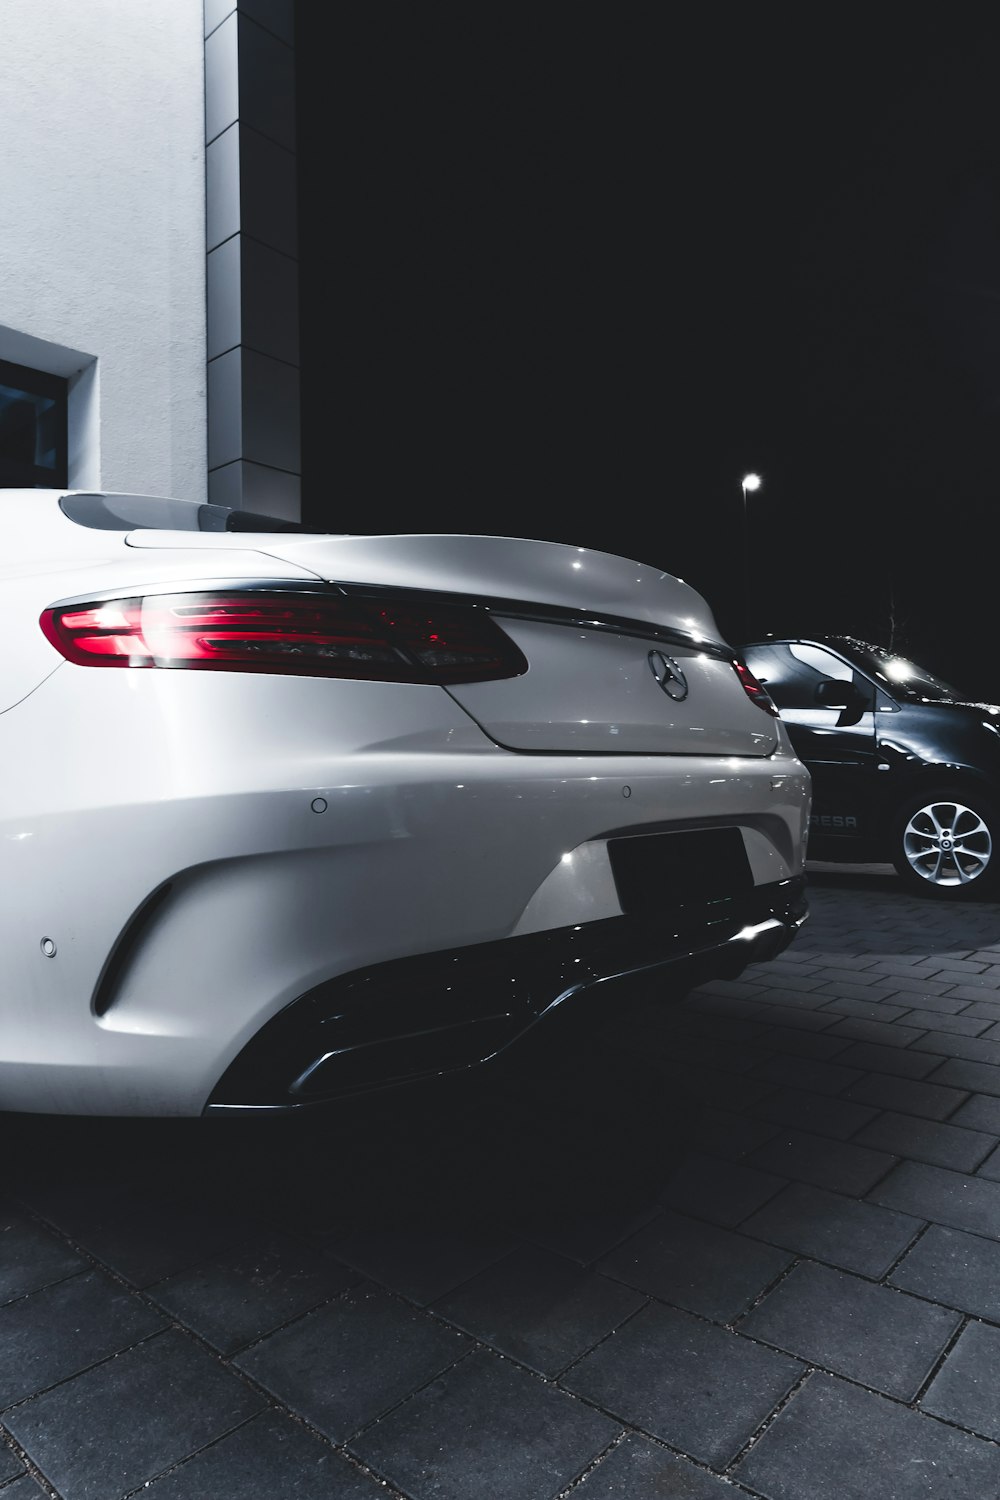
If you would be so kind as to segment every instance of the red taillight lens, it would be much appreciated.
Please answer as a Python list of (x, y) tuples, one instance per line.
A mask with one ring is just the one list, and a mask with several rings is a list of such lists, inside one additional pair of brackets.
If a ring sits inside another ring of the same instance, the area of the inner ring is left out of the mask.
[(67, 660), (83, 666), (189, 668), (436, 684), (477, 682), (517, 676), (528, 670), (523, 653), (488, 615), (480, 609), (404, 599), (396, 600), (248, 591), (159, 595), (91, 603), (44, 611), (39, 622), (47, 638)]
[(746, 665), (738, 660), (733, 660), (732, 664), (740, 680), (742, 686), (748, 698), (764, 711), (774, 717), (780, 717), (779, 711), (763, 684), (758, 680)]

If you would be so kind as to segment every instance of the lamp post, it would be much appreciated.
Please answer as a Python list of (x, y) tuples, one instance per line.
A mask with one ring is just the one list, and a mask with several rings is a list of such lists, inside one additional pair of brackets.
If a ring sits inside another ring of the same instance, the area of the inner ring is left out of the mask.
[(743, 549), (743, 593), (742, 626), (744, 638), (748, 641), (751, 637), (750, 622), (750, 573), (748, 512), (747, 495), (759, 489), (761, 485), (761, 477), (755, 473), (746, 473), (741, 482), (742, 497)]

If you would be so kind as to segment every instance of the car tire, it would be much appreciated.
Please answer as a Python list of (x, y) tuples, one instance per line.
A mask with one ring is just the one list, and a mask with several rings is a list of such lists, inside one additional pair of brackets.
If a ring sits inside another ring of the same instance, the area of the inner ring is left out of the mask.
[(991, 801), (976, 791), (944, 786), (914, 797), (901, 807), (892, 824), (890, 859), (900, 877), (912, 892), (943, 898), (966, 898), (994, 890), (1000, 875), (1000, 817)]

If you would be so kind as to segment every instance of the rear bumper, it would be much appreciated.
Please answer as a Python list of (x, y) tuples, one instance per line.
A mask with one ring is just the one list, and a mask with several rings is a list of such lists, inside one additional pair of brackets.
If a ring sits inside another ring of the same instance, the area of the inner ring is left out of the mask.
[(210, 1097), (205, 1112), (299, 1110), (351, 1095), (463, 1071), (482, 1065), (537, 1028), (568, 1024), (614, 1004), (614, 988), (642, 978), (662, 984), (668, 993), (680, 994), (710, 977), (736, 977), (750, 964), (771, 959), (786, 948), (809, 915), (803, 876), (796, 876), (734, 896), (685, 904), (660, 913), (625, 916), (387, 962), (342, 975), (303, 994), (263, 1026), (230, 1065)]
[[(769, 757), (527, 755), (501, 751), (439, 690), (219, 673), (89, 671), (67, 664), (0, 722), (6, 769), (0, 789), (0, 1105), (9, 1111), (198, 1117), (211, 1104), (291, 1107), (318, 1094), (289, 1088), (314, 1062), (358, 1047), (358, 1062), (323, 1063), (322, 1097), (356, 1084), (340, 1079), (356, 1068), (365, 1087), (450, 1066), (455, 1042), (460, 1067), (506, 1045), (567, 991), (650, 964), (713, 951), (715, 927), (700, 917), (671, 926), (675, 895), (743, 899), (801, 874), (809, 788), (806, 770), (786, 749)], [(624, 915), (656, 919), (654, 940)], [(72, 724), (81, 754), (67, 753), (65, 724)], [(268, 1059), (272, 1021), (279, 1068)], [(438, 1042), (410, 1040), (438, 1027)]]

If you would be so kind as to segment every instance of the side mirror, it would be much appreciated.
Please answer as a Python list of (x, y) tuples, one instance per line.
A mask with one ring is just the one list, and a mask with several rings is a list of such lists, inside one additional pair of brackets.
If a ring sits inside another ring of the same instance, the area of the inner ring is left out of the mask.
[(815, 701), (822, 706), (856, 711), (867, 706), (867, 697), (853, 682), (836, 679), (823, 679), (817, 685), (815, 691)]

